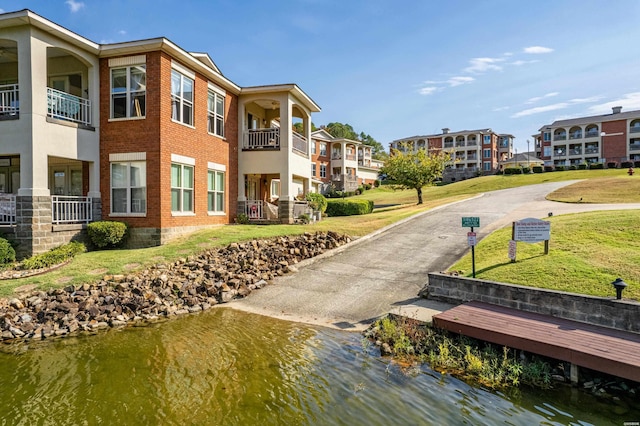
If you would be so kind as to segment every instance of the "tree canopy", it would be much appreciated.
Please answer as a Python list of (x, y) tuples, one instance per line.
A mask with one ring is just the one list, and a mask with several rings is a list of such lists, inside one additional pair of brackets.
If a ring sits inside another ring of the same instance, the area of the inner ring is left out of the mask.
[(451, 159), (450, 154), (440, 151), (430, 153), (424, 148), (414, 151), (408, 146), (405, 150), (399, 149), (393, 151), (381, 169), (381, 173), (386, 175), (390, 179), (395, 181), (395, 186), (405, 189), (416, 189), (418, 200), (418, 204), (423, 204), (422, 187), (432, 185), (437, 179), (441, 178), (447, 162)]
[(382, 160), (386, 159), (388, 155), (385, 151), (383, 145), (368, 134), (361, 132), (358, 134), (351, 125), (337, 122), (331, 122), (324, 127), (326, 131), (336, 138), (344, 138), (362, 142), (364, 144), (372, 147), (372, 154), (373, 158)]

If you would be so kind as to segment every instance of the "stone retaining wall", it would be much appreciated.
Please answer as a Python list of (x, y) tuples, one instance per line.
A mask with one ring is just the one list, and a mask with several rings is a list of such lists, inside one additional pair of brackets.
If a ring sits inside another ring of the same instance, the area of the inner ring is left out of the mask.
[[(434, 300), (456, 304), (476, 300), (497, 305), (598, 325), (633, 332), (640, 333), (640, 303), (632, 301), (598, 297), (563, 292), (475, 279), (440, 273), (429, 273), (427, 286), (420, 292), (421, 296)], [(611, 293), (616, 294), (614, 289), (611, 285)]]

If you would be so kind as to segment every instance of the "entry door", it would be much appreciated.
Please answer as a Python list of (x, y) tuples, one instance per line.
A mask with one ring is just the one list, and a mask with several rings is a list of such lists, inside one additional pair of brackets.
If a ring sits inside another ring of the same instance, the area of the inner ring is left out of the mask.
[(63, 169), (54, 169), (53, 174), (53, 195), (65, 195), (66, 183), (66, 171)]
[(250, 200), (259, 200), (259, 192), (258, 194), (259, 188), (259, 177), (250, 177), (248, 178), (247, 199)]

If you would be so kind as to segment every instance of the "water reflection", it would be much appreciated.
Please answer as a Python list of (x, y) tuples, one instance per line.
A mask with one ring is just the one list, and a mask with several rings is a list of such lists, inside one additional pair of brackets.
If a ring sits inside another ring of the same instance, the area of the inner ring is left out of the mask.
[(98, 335), (67, 338), (26, 345), (5, 346), (0, 356), (0, 423), (21, 425), (44, 424), (157, 424), (292, 425), (463, 424), (620, 424), (625, 420), (640, 419), (638, 409), (625, 407), (622, 413), (581, 393), (573, 402), (565, 390), (541, 393), (530, 392), (507, 396), (476, 388), (423, 367), (404, 372), (386, 360), (363, 352), (359, 334), (300, 325), (221, 308), (148, 326), (111, 330)]

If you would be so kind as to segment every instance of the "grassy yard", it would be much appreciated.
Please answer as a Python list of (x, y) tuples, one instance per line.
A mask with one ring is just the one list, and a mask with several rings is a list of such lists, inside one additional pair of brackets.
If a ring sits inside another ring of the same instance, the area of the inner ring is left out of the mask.
[[(236, 241), (329, 230), (357, 237), (363, 236), (388, 225), (439, 205), (466, 198), (482, 192), (540, 183), (577, 179), (588, 179), (590, 184), (577, 183), (569, 187), (574, 189), (559, 191), (549, 197), (563, 201), (597, 202), (602, 197), (608, 197), (606, 202), (640, 202), (640, 176), (628, 177), (625, 170), (607, 170), (593, 171), (585, 170), (523, 175), (481, 177), (451, 184), (425, 188), (423, 192), (425, 204), (418, 206), (415, 191), (395, 191), (386, 186), (368, 191), (356, 198), (372, 199), (377, 207), (371, 215), (327, 218), (315, 224), (301, 225), (275, 225), (271, 226), (237, 225), (222, 226), (202, 231), (183, 237), (163, 246), (143, 249), (87, 252), (78, 256), (62, 268), (37, 276), (13, 280), (0, 281), (0, 296), (9, 296), (18, 287), (31, 284), (43, 289), (94, 281), (106, 274), (124, 274), (156, 263), (171, 262), (179, 258), (211, 248), (220, 247)], [(581, 224), (573, 233), (577, 234), (581, 244), (596, 251), (603, 251), (602, 242), (587, 237)], [(616, 264), (611, 264), (613, 276), (619, 274), (631, 285), (640, 287), (640, 279), (637, 275), (629, 275)], [(552, 250), (558, 255), (564, 252), (555, 242), (560, 236), (556, 223), (562, 217), (554, 217), (552, 225)], [(482, 266), (489, 271), (508, 270), (512, 265), (499, 264)], [(527, 256), (523, 244), (517, 248), (522, 251), (517, 264), (522, 267)], [(521, 267), (516, 275), (512, 270), (501, 281), (514, 282), (509, 276), (527, 274)], [(571, 277), (577, 282), (584, 282), (581, 274), (577, 272)], [(622, 256), (616, 252), (608, 257), (613, 261)], [(629, 252), (640, 252), (638, 245), (629, 248)], [(463, 261), (457, 269), (467, 269)], [(581, 286), (577, 286), (573, 291), (582, 291)], [(480, 243), (489, 243), (491, 236)], [(542, 261), (548, 260), (552, 256), (545, 256)], [(639, 223), (635, 222), (635, 229), (640, 228)], [(624, 294), (629, 297), (631, 288)], [(487, 278), (484, 274), (478, 277)]]

